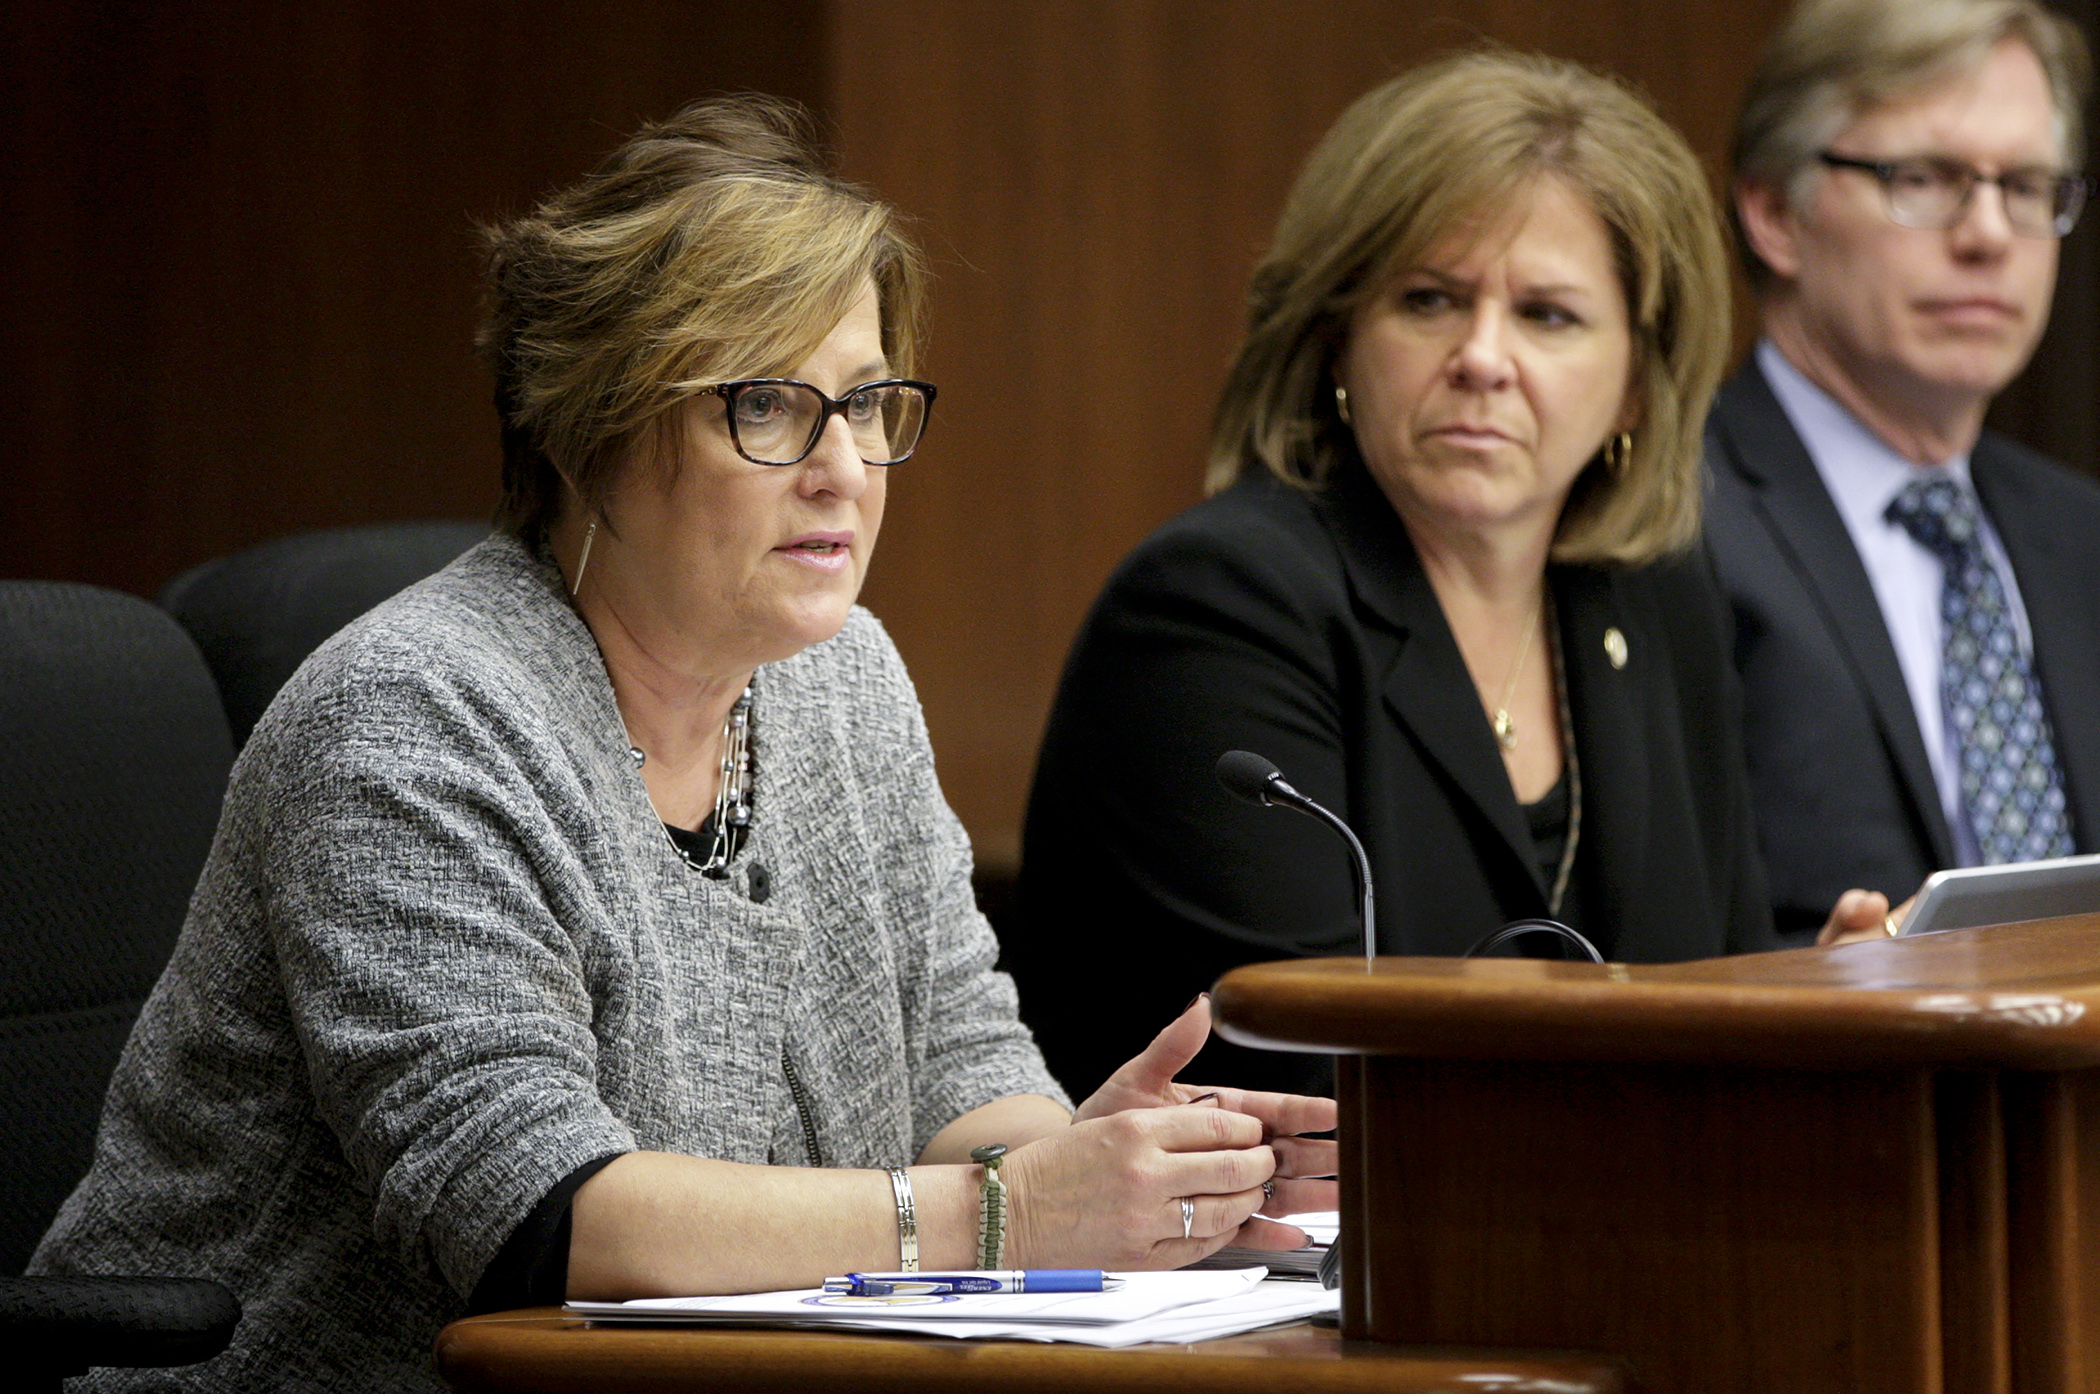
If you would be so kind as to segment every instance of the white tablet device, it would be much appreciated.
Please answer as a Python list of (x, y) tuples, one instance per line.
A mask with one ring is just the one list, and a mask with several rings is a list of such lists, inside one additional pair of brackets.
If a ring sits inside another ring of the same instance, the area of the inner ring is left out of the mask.
[(1903, 936), (2100, 911), (2100, 855), (2085, 855), (2025, 863), (1945, 870), (1933, 874), (1925, 882), (1900, 931)]

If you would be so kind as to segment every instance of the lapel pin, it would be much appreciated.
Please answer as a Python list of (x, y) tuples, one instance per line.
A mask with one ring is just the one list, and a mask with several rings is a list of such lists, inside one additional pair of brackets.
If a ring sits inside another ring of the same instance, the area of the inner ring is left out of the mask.
[(1603, 638), (1603, 646), (1609, 660), (1615, 670), (1624, 668), (1628, 660), (1628, 645), (1623, 633), (1616, 627), (1609, 627), (1605, 632)]

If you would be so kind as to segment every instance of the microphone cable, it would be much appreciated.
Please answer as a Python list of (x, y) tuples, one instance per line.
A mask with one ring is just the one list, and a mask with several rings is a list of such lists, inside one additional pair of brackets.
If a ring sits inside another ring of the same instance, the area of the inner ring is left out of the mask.
[(1509, 941), (1527, 933), (1540, 932), (1551, 933), (1576, 946), (1593, 962), (1602, 965), (1607, 961), (1591, 942), (1576, 930), (1555, 920), (1543, 918), (1527, 918), (1513, 921), (1494, 931), (1467, 951), (1463, 957), (1470, 959), (1491, 951)]

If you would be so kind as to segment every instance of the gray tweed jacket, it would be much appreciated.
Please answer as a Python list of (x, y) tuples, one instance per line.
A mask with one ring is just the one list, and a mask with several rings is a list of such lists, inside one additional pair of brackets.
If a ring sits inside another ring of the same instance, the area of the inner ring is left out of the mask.
[(856, 609), (839, 637), (759, 671), (754, 709), (755, 829), (728, 880), (704, 879), (676, 856), (646, 796), (598, 652), (547, 561), (501, 536), (342, 631), (306, 664), (265, 715), (236, 766), (216, 843), (170, 965), (146, 1005), (112, 1081), (93, 1165), (37, 1251), (35, 1272), (171, 1272), (219, 1278), (240, 1294), (246, 1317), (228, 1354), (183, 1372), (98, 1372), (94, 1387), (432, 1389), (431, 1345), (510, 1232), (559, 1178), (597, 1155), (643, 1147), (751, 1163), (810, 1161), (788, 1068), (799, 1078), (823, 1164), (850, 1168), (903, 1164), (960, 1113), (1015, 1092), (1063, 1096), (1040, 1062), (971, 894), (969, 845), (940, 793), (920, 710), (900, 659), (876, 620)]

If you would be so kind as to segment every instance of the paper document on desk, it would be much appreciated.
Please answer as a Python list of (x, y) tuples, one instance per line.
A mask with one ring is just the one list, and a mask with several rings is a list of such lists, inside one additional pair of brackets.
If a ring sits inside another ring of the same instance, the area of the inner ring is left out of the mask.
[(1266, 1269), (1254, 1268), (1202, 1273), (1143, 1272), (1108, 1275), (1124, 1279), (1120, 1289), (1094, 1293), (985, 1294), (860, 1297), (810, 1290), (738, 1295), (643, 1299), (617, 1303), (569, 1302), (566, 1312), (598, 1321), (699, 1322), (742, 1324), (765, 1320), (817, 1325), (931, 1321), (942, 1325), (986, 1321), (1101, 1325), (1151, 1318), (1175, 1308), (1245, 1295), (1266, 1277)]
[(1154, 1342), (1181, 1344), (1233, 1335), (1338, 1311), (1340, 1292), (1304, 1282), (1269, 1279), (1244, 1295), (1173, 1309), (1154, 1318), (1106, 1326), (1065, 1327), (1053, 1335), (1028, 1330), (1007, 1333), (1010, 1339), (1058, 1340), (1107, 1347), (1121, 1347)]
[(623, 1303), (570, 1302), (565, 1311), (596, 1323), (730, 1325), (885, 1331), (962, 1338), (994, 1338), (1076, 1342), (1101, 1346), (1201, 1340), (1295, 1320), (1336, 1308), (1339, 1294), (1298, 1283), (1264, 1282), (1265, 1269), (1257, 1267), (1226, 1272), (1124, 1273), (1125, 1286), (1113, 1292), (1077, 1294), (997, 1294), (907, 1298), (853, 1298), (811, 1290), (735, 1296), (635, 1300)]

